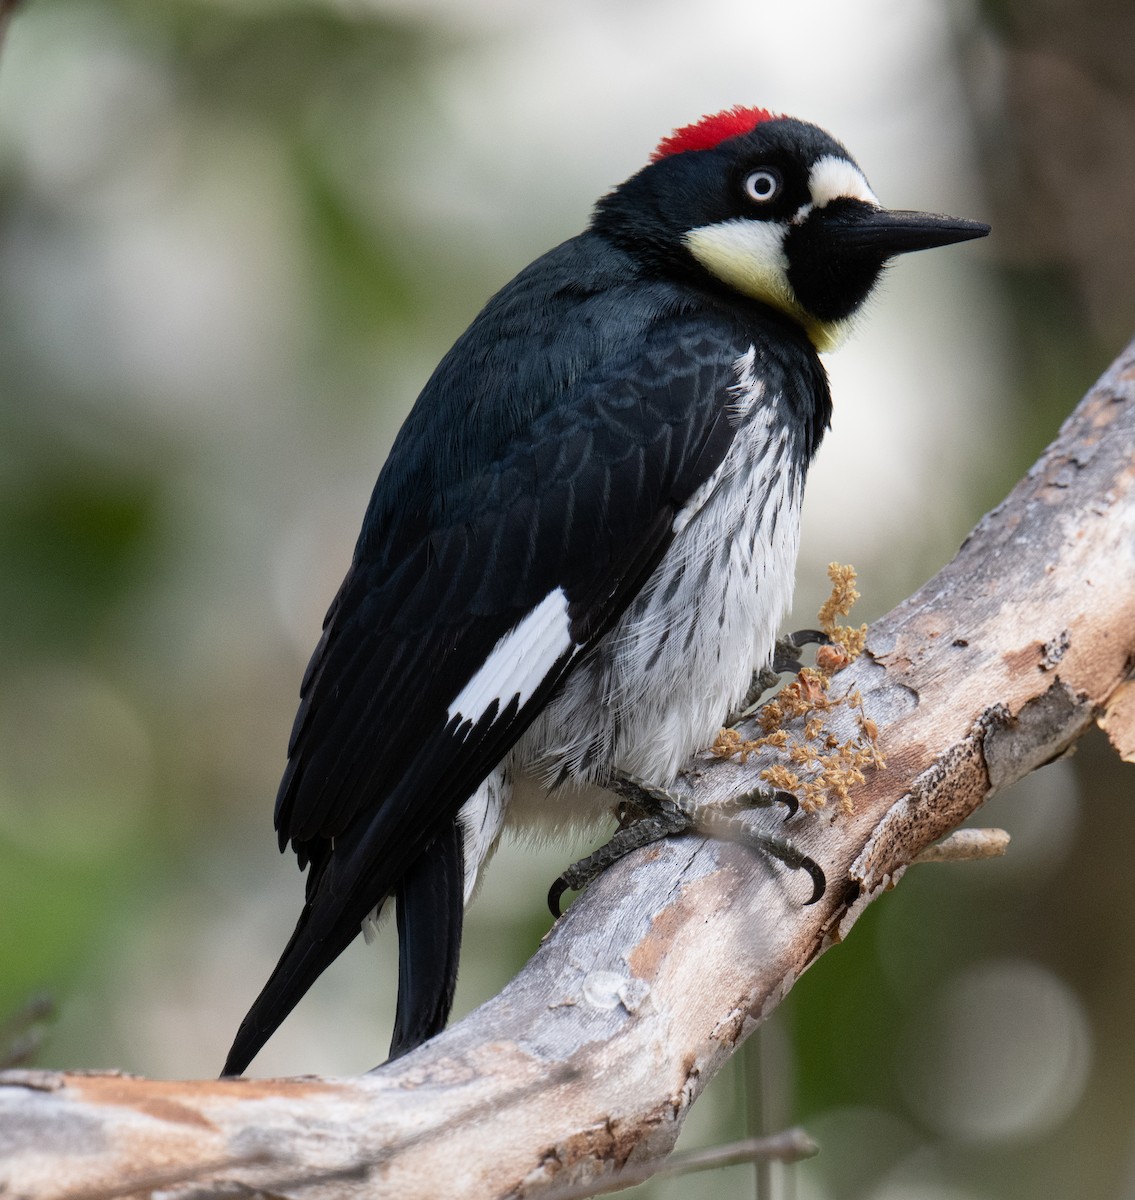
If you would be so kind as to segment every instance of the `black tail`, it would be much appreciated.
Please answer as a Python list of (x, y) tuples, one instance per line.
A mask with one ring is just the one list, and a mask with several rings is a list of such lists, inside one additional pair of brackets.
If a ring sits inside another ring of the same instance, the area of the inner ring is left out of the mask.
[(452, 821), (419, 859), (403, 879), (397, 893), (397, 921), (399, 944), (399, 974), (396, 1019), (388, 1056), (392, 1059), (405, 1054), (440, 1031), (446, 1023), (452, 1004), (457, 977), (464, 907), (463, 841), (457, 821)]
[(361, 931), (360, 921), (338, 922), (329, 929), (318, 930), (318, 925), (327, 925), (315, 919), (318, 911), (317, 902), (305, 905), (295, 929), (274, 970), (240, 1026), (222, 1071), (223, 1076), (241, 1075), (251, 1061), (320, 975), (346, 948)]
[[(463, 918), (463, 847), (458, 823), (452, 820), (412, 865), (397, 887), (399, 950), (399, 980), (396, 1023), (389, 1056), (404, 1054), (443, 1029), (451, 1007), (456, 979)], [(316, 980), (360, 933), (362, 917), (375, 906), (371, 900), (354, 912), (356, 906), (330, 900), (336, 890), (322, 871), (289, 941), (269, 979), (241, 1023), (221, 1075), (239, 1076)]]

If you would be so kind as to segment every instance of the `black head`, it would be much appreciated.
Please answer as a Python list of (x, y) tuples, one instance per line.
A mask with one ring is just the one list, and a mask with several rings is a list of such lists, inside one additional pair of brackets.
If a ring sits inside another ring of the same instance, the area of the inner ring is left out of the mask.
[(753, 109), (732, 109), (678, 131), (660, 145), (651, 164), (598, 202), (592, 228), (634, 255), (650, 270), (682, 277), (707, 277), (744, 295), (772, 305), (800, 321), (819, 350), (839, 342), (848, 321), (870, 293), (886, 261), (898, 254), (985, 236), (988, 225), (937, 215), (883, 209), (857, 164), (841, 144), (815, 125)]

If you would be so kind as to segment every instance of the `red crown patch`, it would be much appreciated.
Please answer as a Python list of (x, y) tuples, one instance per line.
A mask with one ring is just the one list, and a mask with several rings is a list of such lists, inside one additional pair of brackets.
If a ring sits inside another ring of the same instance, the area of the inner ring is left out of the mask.
[(670, 155), (688, 151), (710, 149), (729, 138), (750, 132), (760, 123), (774, 118), (778, 115), (764, 108), (737, 106), (702, 118), (697, 122), (677, 129), (661, 141), (651, 157), (652, 162)]

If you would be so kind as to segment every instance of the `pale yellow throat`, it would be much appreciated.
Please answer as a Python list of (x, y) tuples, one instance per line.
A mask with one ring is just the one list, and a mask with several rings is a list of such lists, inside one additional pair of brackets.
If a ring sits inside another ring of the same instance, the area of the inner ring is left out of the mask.
[(851, 320), (823, 321), (809, 314), (798, 302), (787, 278), (788, 263), (782, 248), (786, 227), (778, 222), (738, 219), (695, 228), (685, 235), (685, 243), (698, 262), (723, 282), (745, 295), (768, 304), (787, 314), (800, 324), (817, 350), (821, 352), (833, 350), (846, 338), (851, 326)]

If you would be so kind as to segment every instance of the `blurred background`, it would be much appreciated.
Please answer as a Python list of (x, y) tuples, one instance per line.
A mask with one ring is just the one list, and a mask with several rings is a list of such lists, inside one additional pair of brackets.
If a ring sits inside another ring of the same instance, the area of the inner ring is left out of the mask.
[[(830, 559), (855, 563), (862, 579), (858, 620), (876, 618), (947, 561), (972, 525), (1026, 470), (1080, 396), (1135, 331), (1135, 11), (1127, 0), (867, 0), (790, 5), (754, 0), (581, 0), (573, 5), (494, 0), (30, 0), (12, 19), (0, 59), (0, 1018), (10, 1018), (0, 1043), (19, 1041), (43, 993), (57, 1008), (31, 1061), (50, 1067), (118, 1067), (157, 1076), (211, 1076), (291, 929), (303, 892), (293, 859), (276, 854), (270, 816), (302, 670), (349, 558), (367, 496), (396, 429), (437, 360), (487, 297), (537, 254), (581, 229), (597, 196), (639, 168), (663, 133), (734, 102), (767, 106), (824, 124), (852, 149), (884, 203), (990, 220), (989, 241), (898, 262), (852, 343), (829, 359), (837, 410), (808, 494), (796, 624), (812, 624)], [(772, 1172), (771, 1196), (828, 1200), (1135, 1197), (1135, 897), (1126, 882), (1135, 830), (1135, 774), (1096, 736), (981, 814), (1015, 839), (1004, 861), (917, 869), (866, 913), (849, 942), (824, 957), (696, 1106), (680, 1144), (690, 1148), (800, 1121), (824, 1147), (817, 1160)], [(360, 1072), (383, 1059), (393, 1013), (394, 939), (389, 929), (376, 946), (353, 945), (256, 1060), (254, 1074)], [(504, 847), (468, 920), (457, 1016), (500, 990), (546, 931), (545, 887), (582, 845)], [(639, 1188), (642, 1198), (753, 1196), (751, 1166)]]

